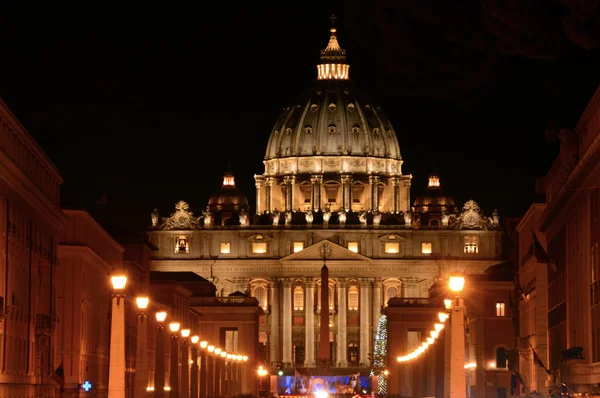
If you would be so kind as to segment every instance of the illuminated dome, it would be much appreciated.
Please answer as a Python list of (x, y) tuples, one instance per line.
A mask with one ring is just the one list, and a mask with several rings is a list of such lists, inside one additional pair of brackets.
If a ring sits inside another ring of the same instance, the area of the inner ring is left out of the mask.
[(317, 75), (308, 91), (292, 104), (285, 108), (271, 131), (264, 159), (265, 172), (261, 175), (255, 175), (257, 192), (256, 203), (256, 212), (260, 214), (284, 211), (327, 211), (399, 213), (410, 209), (410, 184), (411, 176), (402, 174), (402, 159), (397, 138), (391, 123), (380, 107), (365, 94), (355, 88), (349, 76), (350, 67), (346, 62), (346, 51), (339, 46), (336, 27), (331, 27), (328, 45), (320, 53), (320, 61), (317, 66)]
[(321, 51), (321, 62), (317, 67), (317, 78), (312, 86), (301, 98), (285, 109), (274, 126), (269, 140), (265, 157), (266, 161), (282, 158), (347, 156), (352, 157), (368, 157), (400, 160), (401, 156), (398, 141), (392, 125), (380, 107), (372, 102), (365, 94), (354, 88), (353, 82), (349, 78), (349, 65), (345, 64), (346, 59), (345, 50), (340, 48), (336, 35), (336, 29), (332, 28), (329, 42), (326, 48)]
[(220, 188), (209, 200), (208, 206), (211, 212), (215, 213), (220, 212), (227, 213), (231, 213), (229, 216), (235, 212), (239, 212), (241, 209), (248, 210), (248, 200), (242, 191), (236, 187), (235, 182), (234, 175), (230, 170), (224, 174), (223, 182)]

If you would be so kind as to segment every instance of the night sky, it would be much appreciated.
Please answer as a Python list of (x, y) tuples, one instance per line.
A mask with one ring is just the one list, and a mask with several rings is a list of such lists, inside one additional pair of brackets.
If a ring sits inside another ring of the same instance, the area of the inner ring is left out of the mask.
[[(426, 185), (427, 175), (435, 163), (443, 186), (453, 193), (459, 206), (472, 197), (488, 215), (497, 207), (501, 216), (521, 216), (536, 197), (535, 178), (548, 172), (558, 145), (547, 141), (545, 131), (574, 126), (600, 82), (600, 12), (597, 1), (456, 0), (452, 1), (352, 1), (278, 2), (276, 7), (257, 5), (241, 9), (238, 2), (216, 2), (208, 10), (199, 6), (142, 3), (140, 7), (81, 2), (80, 8), (53, 3), (18, 8), (0, 8), (0, 95), (60, 170), (63, 177), (62, 206), (87, 209), (111, 230), (143, 231), (150, 222), (149, 212), (156, 206), (164, 217), (173, 211), (175, 202), (185, 199), (199, 216), (229, 165), (254, 208), (254, 175), (264, 172), (262, 162), (270, 132), (282, 109), (296, 100), (316, 76), (319, 52), (328, 42), (331, 13), (335, 13), (340, 45), (347, 50), (351, 76), (357, 85), (383, 107), (395, 127), (404, 160), (404, 173), (413, 175), (413, 199)], [(105, 204), (96, 203), (105, 195)]]

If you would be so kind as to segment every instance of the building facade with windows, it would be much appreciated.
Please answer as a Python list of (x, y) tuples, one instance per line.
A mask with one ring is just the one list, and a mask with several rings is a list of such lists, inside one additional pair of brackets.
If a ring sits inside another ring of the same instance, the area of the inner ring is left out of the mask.
[[(541, 361), (532, 362), (533, 351), (521, 346), (527, 357), (525, 367), (521, 370), (533, 377), (532, 384), (537, 383), (538, 391), (545, 389), (550, 392), (562, 388), (567, 392), (600, 393), (600, 256), (599, 251), (600, 243), (600, 166), (600, 87), (592, 97), (574, 128), (557, 131), (560, 144), (559, 154), (545, 177), (538, 182), (539, 191), (545, 194), (545, 203), (533, 205), (523, 219), (519, 236), (521, 259), (519, 272), (523, 294), (520, 300), (522, 332), (527, 334), (522, 339), (533, 333), (532, 345), (537, 344), (540, 348), (535, 350)], [(534, 363), (538, 365), (535, 371), (530, 370)]]
[(59, 207), (59, 192), (62, 179), (55, 166), (4, 103), (0, 100), (0, 225), (3, 233), (0, 242), (0, 397), (36, 396), (53, 397), (56, 385), (49, 377), (58, 365), (55, 361), (56, 348), (57, 304), (57, 272), (58, 264), (57, 251), (60, 232), (68, 220)]
[[(221, 190), (205, 204), (198, 205), (203, 214), (195, 217), (188, 203), (179, 201), (170, 216), (162, 217), (155, 210), (148, 232), (150, 242), (156, 247), (151, 262), (152, 272), (192, 272), (212, 282), (219, 297), (234, 297), (239, 294), (256, 297), (264, 312), (259, 319), (258, 339), (262, 347), (260, 361), (274, 367), (315, 368), (318, 364), (318, 345), (321, 339), (328, 339), (333, 367), (343, 373), (350, 369), (366, 370), (370, 366), (376, 329), (383, 310), (392, 298), (428, 298), (430, 285), (454, 272), (479, 274), (502, 261), (502, 232), (496, 210), (486, 216), (474, 200), (457, 207), (451, 196), (442, 190), (443, 183), (436, 172), (418, 182), (427, 185), (426, 193), (411, 202), (410, 189), (413, 177), (402, 172), (403, 162), (396, 132), (379, 106), (353, 86), (345, 54), (332, 27), (328, 45), (321, 53), (321, 61), (317, 66), (317, 77), (307, 94), (285, 109), (269, 135), (265, 135), (266, 149), (263, 174), (255, 175), (256, 210), (249, 212), (244, 194), (230, 188), (236, 184), (232, 173), (226, 173)], [(320, 315), (323, 310), (329, 313), (330, 336), (319, 336)], [(319, 274), (325, 262), (329, 271), (329, 280), (322, 286)], [(321, 289), (329, 289), (329, 302), (321, 303)]]

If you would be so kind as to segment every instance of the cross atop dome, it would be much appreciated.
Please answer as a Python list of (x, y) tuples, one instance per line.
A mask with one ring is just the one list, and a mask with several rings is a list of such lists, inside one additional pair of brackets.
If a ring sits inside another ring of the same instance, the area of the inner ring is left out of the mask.
[(347, 80), (349, 77), (349, 65), (345, 63), (346, 61), (346, 50), (341, 48), (336, 35), (337, 29), (334, 25), (337, 18), (334, 14), (330, 18), (332, 22), (332, 26), (330, 29), (330, 38), (327, 47), (321, 51), (321, 59), (322, 63), (317, 66), (318, 70), (318, 80), (325, 80), (334, 79), (341, 80)]

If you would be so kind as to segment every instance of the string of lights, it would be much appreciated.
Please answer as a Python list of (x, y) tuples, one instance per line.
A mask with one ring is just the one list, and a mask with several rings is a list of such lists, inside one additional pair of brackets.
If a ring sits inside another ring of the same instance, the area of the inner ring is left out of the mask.
[(436, 340), (439, 336), (441, 332), (444, 328), (444, 322), (448, 319), (449, 315), (445, 313), (441, 312), (437, 314), (441, 323), (434, 323), (434, 329), (429, 332), (430, 336), (425, 339), (416, 349), (409, 353), (405, 355), (396, 357), (398, 362), (406, 362), (411, 361), (421, 356), (430, 346), (434, 344)]

